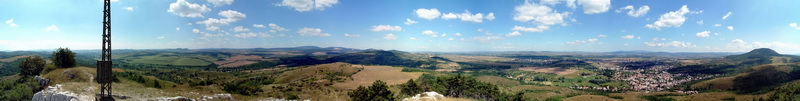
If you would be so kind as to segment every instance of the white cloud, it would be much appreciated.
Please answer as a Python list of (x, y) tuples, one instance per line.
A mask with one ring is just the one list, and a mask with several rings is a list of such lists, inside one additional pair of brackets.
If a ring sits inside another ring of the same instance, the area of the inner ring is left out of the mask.
[(548, 30), (549, 28), (548, 26), (540, 25), (534, 28), (532, 27), (514, 26), (512, 29), (514, 31), (532, 32), (543, 32), (544, 30)]
[(199, 29), (193, 29), (192, 32), (195, 33), (199, 33), (197, 34), (201, 33)]
[(727, 26), (727, 29), (730, 30), (734, 30), (734, 27), (732, 26)]
[(414, 37), (410, 37), (409, 40), (416, 40), (418, 39)]
[(731, 41), (732, 43), (739, 44), (744, 44), (745, 42), (743, 40), (739, 39), (735, 39)]
[(586, 41), (594, 43), (595, 42), (599, 39), (591, 38), (593, 39), (589, 39)]
[(215, 7), (227, 5), (231, 5), (234, 1), (235, 0), (207, 0), (208, 2), (213, 4)]
[(259, 24), (253, 24), (252, 26), (256, 28), (266, 28), (265, 25)]
[(592, 38), (590, 39), (585, 40), (587, 41), (582, 40), (578, 40), (566, 42), (568, 44), (577, 45), (581, 45), (585, 44), (588, 45), (596, 43), (598, 40), (599, 39)]
[(582, 6), (585, 14), (594, 14), (607, 12), (611, 6), (611, 0), (578, 0), (578, 4)]
[[(397, 36), (394, 36), (396, 35), (389, 33), (391, 34), (387, 34), (382, 38), (390, 40), (395, 40)], [(414, 40), (413, 36), (412, 39), (413, 40)]]
[(722, 19), (725, 20), (733, 13), (731, 12), (729, 12), (723, 16)]
[(606, 35), (601, 34), (596, 36), (599, 37), (604, 38), (608, 36)]
[(59, 28), (55, 25), (50, 25), (52, 26), (48, 26), (45, 30), (46, 31), (59, 31)]
[(323, 33), (321, 29), (317, 28), (304, 28), (300, 29), (296, 32), (302, 36), (329, 36), (331, 35), (327, 33)]
[(486, 17), (487, 20), (494, 20), (495, 18), (494, 14), (493, 13), (489, 13)]
[(441, 34), (442, 37), (446, 37), (447, 35), (448, 34), (445, 33)]
[(437, 33), (439, 32), (435, 32), (431, 30), (426, 30), (422, 32), (422, 34), (427, 35), (431, 37), (438, 37)]
[(631, 5), (627, 5), (629, 6), (626, 6), (615, 11), (618, 13), (622, 12), (624, 10), (628, 10), (627, 15), (634, 17), (639, 17), (646, 14), (650, 10), (649, 6), (645, 5), (638, 8), (638, 10), (633, 6)]
[(415, 13), (419, 18), (428, 19), (426, 20), (431, 20), (439, 17), (442, 14), (437, 10), (439, 9), (434, 8), (430, 9), (420, 8), (416, 10), (415, 9)]
[(453, 38), (449, 38), (446, 40), (450, 41), (455, 40)]
[(498, 36), (475, 36), (477, 37), (473, 37), (472, 40), (474, 40), (484, 42), (490, 42), (496, 40), (503, 40), (503, 38)]
[(16, 27), (18, 25), (13, 22), (14, 19), (9, 19), (11, 20), (8, 20), (4, 23), (7, 24), (12, 27)]
[(658, 43), (654, 42), (645, 42), (643, 43), (647, 46), (656, 47), (688, 47), (692, 48), (697, 46), (692, 44), (693, 43), (678, 41), (673, 41), (671, 42)]
[(171, 3), (167, 11), (174, 14), (178, 15), (182, 17), (193, 17), (191, 18), (198, 17), (205, 17), (201, 14), (203, 13), (211, 11), (212, 10), (205, 5), (202, 5), (190, 3), (185, 0), (178, 0), (174, 3)]
[(448, 14), (444, 14), (440, 17), (443, 17), (441, 18), (447, 20), (459, 18), (457, 17), (459, 16), (453, 13), (446, 13)]
[(695, 22), (700, 25), (704, 24), (704, 21), (702, 20)]
[(250, 29), (249, 28), (245, 28), (242, 26), (238, 26), (232, 29), (234, 30), (232, 31), (237, 32), (243, 32), (250, 31)]
[(237, 11), (229, 10), (225, 10), (227, 11), (222, 11), (218, 13), (221, 16), (226, 17), (222, 19), (210, 18), (206, 19), (208, 20), (200, 21), (196, 22), (196, 24), (204, 24), (207, 26), (213, 26), (228, 25), (229, 23), (238, 21), (242, 19), (246, 18), (246, 15)]
[(292, 8), (297, 11), (299, 12), (303, 12), (310, 11), (314, 9), (321, 10), (319, 11), (326, 9), (324, 8), (330, 7), (338, 3), (338, 0), (284, 0), (280, 3), (274, 5), (279, 6), (284, 6)]
[(518, 31), (516, 31), (506, 34), (507, 37), (519, 36), (522, 34)]
[(413, 21), (413, 20), (407, 18), (406, 20), (407, 21), (403, 23), (406, 25), (410, 25), (418, 23), (417, 21)]
[(156, 37), (156, 39), (164, 39), (166, 37), (162, 36), (158, 36), (160, 37)]
[(750, 42), (746, 42), (740, 39), (733, 39), (727, 46), (727, 50), (744, 51), (749, 51), (753, 49), (760, 48), (769, 48), (774, 50), (780, 53), (787, 54), (785, 53), (790, 53), (794, 52), (794, 54), (798, 54), (796, 50), (800, 50), (800, 44), (794, 43), (790, 43), (774, 41), (770, 42), (762, 42), (758, 41)]
[(403, 28), (399, 26), (383, 25), (375, 25), (377, 26), (372, 26), (371, 32), (372, 31), (378, 32), (383, 31), (401, 31), (402, 29)]
[(243, 33), (235, 34), (234, 37), (241, 38), (250, 38), (258, 36), (256, 33), (250, 32), (248, 33)]
[(714, 24), (715, 27), (719, 27), (723, 25), (720, 24)]
[(344, 36), (349, 37), (360, 37), (360, 35), (354, 34), (345, 33)]
[(663, 27), (679, 27), (684, 23), (687, 18), (684, 15), (691, 12), (688, 8), (687, 5), (683, 5), (679, 10), (666, 13), (660, 16), (660, 18), (652, 24), (646, 24), (645, 27), (654, 29), (659, 30)]
[(632, 39), (636, 36), (630, 35), (624, 35), (626, 36), (622, 36), (621, 38), (628, 39)]
[(798, 27), (797, 23), (790, 23), (789, 25), (791, 28), (800, 29), (800, 27)]
[(457, 36), (461, 36), (463, 35), (459, 33), (455, 33), (453, 35)]
[(180, 31), (181, 28), (176, 27), (176, 31)]
[(696, 36), (702, 38), (711, 36), (710, 35), (710, 31), (702, 31), (704, 32), (700, 32), (696, 33)]
[(125, 7), (125, 10), (130, 11), (134, 11), (134, 8), (132, 7)]
[(513, 20), (521, 22), (527, 22), (531, 21), (536, 24), (541, 25), (545, 25), (564, 24), (564, 19), (571, 13), (567, 12), (562, 12), (560, 13), (556, 11), (549, 7), (542, 5), (531, 3), (526, 3), (522, 5), (520, 5), (515, 7), (515, 13), (513, 19)]
[(120, 0), (110, 0), (110, 2), (118, 2)]
[(272, 32), (283, 31), (288, 31), (288, 29), (286, 29), (276, 24), (272, 23), (268, 24), (268, 26), (273, 30), (269, 30)]
[(208, 26), (207, 25), (206, 30), (211, 31), (217, 31), (221, 28), (214, 26)]

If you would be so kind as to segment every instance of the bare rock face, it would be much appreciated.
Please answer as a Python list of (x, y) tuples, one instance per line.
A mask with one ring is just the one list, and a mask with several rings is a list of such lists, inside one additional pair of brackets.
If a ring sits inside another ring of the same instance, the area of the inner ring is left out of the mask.
[(38, 92), (33, 96), (32, 101), (78, 101), (77, 96), (76, 98), (74, 94), (67, 92), (60, 92), (61, 86), (62, 85), (58, 85), (54, 86), (51, 86), (46, 89), (42, 90), (43, 91)]
[(48, 84), (52, 81), (48, 79), (40, 76), (37, 76), (33, 78), (37, 81), (38, 81), (38, 87), (44, 87), (48, 85)]

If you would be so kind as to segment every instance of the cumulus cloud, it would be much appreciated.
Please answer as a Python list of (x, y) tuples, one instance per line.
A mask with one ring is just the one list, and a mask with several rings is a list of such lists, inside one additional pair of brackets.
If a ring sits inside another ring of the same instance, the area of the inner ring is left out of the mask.
[(180, 31), (181, 28), (176, 27), (176, 31)]
[(18, 25), (13, 22), (14, 19), (9, 19), (11, 20), (8, 20), (4, 23), (7, 24), (12, 27), (16, 27)]
[(720, 24), (714, 24), (715, 27), (719, 27), (723, 25)]
[(722, 19), (725, 20), (733, 13), (731, 12), (729, 12), (723, 16)]
[(207, 0), (208, 2), (213, 4), (215, 7), (227, 5), (231, 5), (234, 1), (235, 0)]
[(246, 15), (237, 11), (229, 10), (225, 10), (227, 11), (222, 11), (218, 13), (221, 17), (222, 16), (226, 18), (219, 19), (213, 18), (209, 18), (206, 20), (196, 22), (196, 24), (203, 24), (207, 26), (213, 26), (228, 25), (229, 23), (238, 21), (242, 19), (246, 18)]
[(477, 13), (473, 14), (469, 12), (471, 11), (466, 10), (462, 13), (454, 13), (452, 12), (444, 14), (441, 17), (446, 20), (456, 19), (460, 19), (462, 21), (478, 23), (482, 23), (482, 22), (484, 19), (491, 20), (495, 19), (495, 17), (493, 13), (489, 13), (492, 15), (490, 16), (484, 16), (483, 13)]
[(413, 21), (413, 20), (407, 18), (406, 20), (407, 21), (403, 23), (406, 25), (410, 25), (418, 23), (417, 21)]
[(608, 36), (606, 35), (601, 34), (596, 36), (599, 37), (604, 38)]
[(607, 12), (611, 6), (611, 0), (578, 0), (578, 4), (582, 6), (585, 14), (595, 14)]
[(661, 15), (659, 19), (653, 23), (651, 24), (646, 24), (645, 27), (653, 29), (659, 30), (663, 27), (680, 27), (685, 21), (687, 19), (684, 15), (691, 12), (688, 8), (687, 5), (683, 5), (679, 10), (666, 13), (666, 14)]
[(170, 4), (168, 9), (167, 11), (176, 15), (178, 15), (182, 17), (193, 17), (191, 18), (198, 17), (204, 17), (202, 14), (206, 12), (208, 12), (212, 10), (205, 5), (194, 4), (186, 1), (187, 0), (178, 0), (175, 2)]
[(627, 11), (627, 15), (634, 17), (639, 17), (646, 14), (650, 10), (649, 6), (645, 5), (638, 8), (638, 11), (633, 5), (630, 5), (626, 6), (615, 11), (618, 13), (619, 13), (625, 10), (629, 10)]
[(437, 33), (439, 32), (435, 32), (431, 30), (424, 30), (422, 33), (422, 34), (427, 35), (431, 37), (438, 37)]
[(455, 40), (453, 38), (449, 38), (446, 40), (450, 41)]
[(506, 34), (507, 37), (519, 36), (522, 34), (518, 31), (516, 31)]
[(253, 24), (252, 26), (256, 28), (266, 28), (265, 25), (259, 24)]
[(511, 29), (514, 31), (532, 32), (543, 32), (544, 30), (548, 30), (549, 28), (548, 26), (540, 25), (534, 28), (535, 27), (527, 27), (519, 26), (515, 26)]
[[(389, 33), (391, 34), (387, 34), (382, 38), (390, 40), (395, 40), (397, 36), (394, 36), (396, 35)], [(413, 36), (412, 39), (413, 41)]]
[(371, 32), (372, 31), (378, 32), (383, 31), (401, 31), (402, 29), (403, 28), (399, 26), (383, 25), (375, 25), (377, 26), (372, 26)]
[(503, 40), (503, 38), (499, 36), (475, 36), (477, 37), (473, 37), (472, 40), (474, 40), (482, 42), (489, 42), (497, 40)]
[(250, 38), (258, 36), (256, 33), (250, 32), (248, 33), (243, 33), (235, 34), (234, 37), (241, 38)]
[(696, 33), (696, 36), (702, 38), (711, 36), (710, 35), (710, 33), (709, 35), (710, 31), (702, 31), (704, 32), (700, 32)]
[(727, 29), (730, 30), (734, 30), (734, 27), (732, 26), (727, 26)]
[(211, 31), (217, 31), (221, 28), (214, 26), (208, 26), (207, 25), (206, 30)]
[(568, 12), (558, 12), (549, 7), (543, 5), (532, 3), (524, 3), (526, 4), (519, 5), (515, 7), (515, 11), (514, 15), (513, 20), (521, 22), (532, 22), (535, 24), (541, 25), (545, 25), (564, 24), (564, 19), (571, 14)]
[(441, 18), (447, 20), (459, 18), (457, 17), (459, 16), (453, 13), (446, 13), (448, 14), (444, 14), (440, 17), (443, 17)]
[(791, 23), (790, 22), (789, 27), (797, 29), (800, 29), (800, 27), (798, 27), (797, 23)]
[(418, 39), (414, 37), (410, 37), (409, 40), (416, 40)]
[(599, 39), (591, 38), (592, 39), (588, 39), (584, 41), (585, 40), (578, 40), (566, 42), (568, 44), (577, 45), (581, 45), (585, 44), (588, 45), (596, 43)]
[(453, 35), (457, 36), (461, 36), (463, 35), (459, 33), (455, 33)]
[(243, 32), (250, 31), (250, 29), (249, 28), (245, 28), (242, 26), (238, 26), (232, 29), (234, 30), (232, 31), (237, 32)]
[(739, 39), (735, 39), (728, 43), (727, 48), (729, 48), (729, 50), (742, 51), (749, 51), (753, 49), (760, 48), (769, 48), (779, 52), (780, 53), (786, 53), (795, 52), (795, 54), (798, 54), (796, 50), (800, 50), (800, 44), (795, 43), (779, 42), (778, 41), (766, 42), (755, 41), (751, 42), (747, 42), (743, 40)]
[(271, 23), (267, 25), (271, 28), (270, 32), (287, 31), (289, 30), (287, 29), (286, 29), (276, 24), (272, 23)]
[(50, 25), (52, 26), (48, 26), (45, 30), (46, 31), (59, 31), (59, 28), (55, 25)]
[(654, 42), (645, 42), (643, 43), (647, 46), (656, 47), (687, 47), (692, 48), (697, 46), (692, 44), (693, 43), (678, 41), (673, 41), (671, 42), (666, 42), (662, 43)]
[(495, 18), (494, 14), (493, 13), (489, 13), (486, 17), (487, 20), (494, 20)]
[(195, 33), (199, 33), (197, 34), (201, 33), (199, 29), (193, 29), (192, 32)]
[(164, 39), (166, 37), (162, 36), (158, 36), (160, 37), (156, 37), (156, 39)]
[(128, 11), (134, 11), (134, 8), (132, 7), (125, 7), (124, 9)]
[(441, 14), (438, 10), (439, 9), (434, 8), (430, 9), (420, 8), (416, 10), (415, 9), (415, 14), (420, 18), (421, 18), (425, 19), (430, 20), (438, 18)]
[(326, 37), (331, 35), (327, 33), (323, 33), (321, 29), (317, 28), (304, 28), (300, 29), (296, 32), (302, 36), (322, 36)]
[(354, 34), (345, 33), (344, 36), (349, 37), (360, 37), (360, 35)]
[(303, 12), (310, 11), (315, 9), (320, 11), (325, 9), (326, 8), (331, 7), (336, 4), (338, 4), (338, 0), (284, 0), (280, 3), (274, 5), (279, 6), (283, 6), (293, 8), (297, 11), (299, 12)]
[(632, 39), (636, 36), (630, 35), (624, 35), (626, 36), (622, 36), (621, 38), (628, 39)]

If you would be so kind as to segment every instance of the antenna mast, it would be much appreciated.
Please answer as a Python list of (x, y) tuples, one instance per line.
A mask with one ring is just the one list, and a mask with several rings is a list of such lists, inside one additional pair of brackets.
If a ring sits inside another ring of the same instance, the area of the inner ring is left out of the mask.
[(97, 71), (96, 82), (100, 84), (100, 92), (99, 97), (101, 98), (95, 100), (104, 101), (112, 101), (114, 100), (112, 96), (111, 83), (113, 76), (111, 68), (112, 63), (111, 56), (111, 19), (110, 14), (111, 10), (110, 9), (110, 0), (104, 0), (103, 20), (102, 25), (103, 23), (102, 44), (102, 51), (101, 60), (97, 61)]

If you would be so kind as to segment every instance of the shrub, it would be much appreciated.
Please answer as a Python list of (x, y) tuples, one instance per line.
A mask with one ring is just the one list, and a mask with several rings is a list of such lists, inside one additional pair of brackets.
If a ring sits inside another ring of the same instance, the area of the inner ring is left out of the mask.
[(52, 55), (51, 59), (56, 66), (60, 68), (67, 68), (76, 66), (75, 59), (75, 53), (73, 52), (68, 48), (57, 48), (52, 54)]
[(20, 75), (25, 76), (30, 76), (39, 75), (39, 74), (43, 69), (45, 65), (45, 61), (38, 56), (33, 56), (29, 57), (20, 62), (19, 66), (20, 70)]

